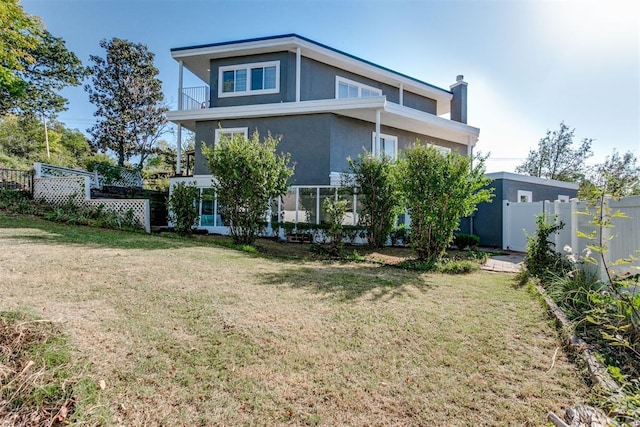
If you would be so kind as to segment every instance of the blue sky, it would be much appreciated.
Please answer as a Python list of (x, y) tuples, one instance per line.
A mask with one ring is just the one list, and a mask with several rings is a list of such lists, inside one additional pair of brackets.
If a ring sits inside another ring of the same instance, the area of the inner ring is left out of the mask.
[[(87, 65), (91, 54), (104, 55), (99, 46), (100, 39), (118, 37), (145, 44), (155, 53), (166, 99), (175, 108), (177, 103), (178, 65), (170, 56), (170, 48), (280, 34), (295, 33), (443, 88), (453, 84), (457, 74), (463, 74), (469, 86), (468, 123), (481, 129), (477, 150), (490, 155), (487, 172), (514, 170), (549, 129), (556, 130), (562, 120), (575, 130), (576, 144), (584, 137), (594, 138), (592, 163), (602, 161), (614, 148), (622, 152), (630, 150), (640, 159), (640, 2), (629, 0), (577, 1), (423, 1), (362, 0), (342, 1), (314, 0), (280, 1), (102, 0), (22, 0), (21, 4), (28, 13), (41, 17), (49, 30), (66, 41), (68, 47)], [(85, 91), (79, 87), (64, 90), (63, 95), (70, 99), (69, 110), (58, 117), (69, 126), (86, 131), (94, 122), (93, 108)]]

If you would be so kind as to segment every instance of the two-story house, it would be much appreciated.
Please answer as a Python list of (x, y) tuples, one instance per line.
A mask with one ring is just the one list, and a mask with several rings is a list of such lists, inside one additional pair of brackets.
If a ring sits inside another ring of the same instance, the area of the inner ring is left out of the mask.
[[(257, 129), (262, 137), (269, 133), (282, 138), (277, 150), (290, 153), (296, 167), (292, 182), (296, 186), (317, 186), (317, 207), (321, 200), (321, 187), (339, 183), (340, 174), (348, 170), (347, 157), (355, 158), (366, 150), (375, 154), (384, 153), (396, 159), (399, 151), (418, 140), (470, 155), (478, 137), (480, 129), (467, 125), (467, 85), (462, 76), (447, 90), (408, 76), (295, 34), (276, 36), (171, 49), (171, 54), (179, 63), (179, 93), (178, 110), (168, 112), (168, 118), (177, 125), (179, 139), (183, 127), (195, 132), (194, 180), (204, 189), (210, 187), (211, 177), (201, 152), (201, 144), (214, 145), (222, 134), (242, 133), (247, 136)], [(215, 215), (215, 201), (210, 195), (204, 199), (201, 227), (220, 232), (220, 217)], [(204, 82), (200, 87), (183, 87), (184, 68)], [(320, 221), (321, 213), (319, 209), (307, 209), (307, 220)], [(299, 206), (299, 196), (296, 191), (295, 206)]]

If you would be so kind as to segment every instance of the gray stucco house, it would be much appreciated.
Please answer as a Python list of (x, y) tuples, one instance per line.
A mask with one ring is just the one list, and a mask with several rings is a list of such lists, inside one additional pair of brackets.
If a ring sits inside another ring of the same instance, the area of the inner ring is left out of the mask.
[[(256, 130), (264, 137), (268, 132), (281, 138), (278, 150), (290, 153), (297, 167), (291, 183), (295, 186), (317, 186), (317, 207), (321, 196), (321, 187), (338, 184), (340, 174), (348, 170), (347, 157), (355, 158), (366, 151), (397, 157), (398, 152), (417, 140), (470, 155), (478, 139), (480, 129), (467, 125), (467, 84), (460, 75), (449, 89), (444, 89), (295, 34), (268, 37), (175, 48), (171, 50), (172, 57), (179, 63), (179, 80), (178, 109), (168, 113), (168, 119), (177, 125), (179, 141), (183, 127), (195, 132), (194, 175), (189, 179), (204, 190), (211, 185), (211, 177), (201, 153), (201, 144), (214, 145), (221, 134), (241, 133), (247, 135)], [(185, 72), (203, 83), (197, 87), (184, 87)], [(214, 202), (205, 215), (213, 215), (214, 229), (219, 226)], [(318, 208), (311, 218), (320, 222), (321, 214)], [(353, 206), (353, 222), (358, 210)], [(171, 181), (176, 182), (187, 178), (177, 177)], [(296, 207), (299, 196), (296, 192)]]

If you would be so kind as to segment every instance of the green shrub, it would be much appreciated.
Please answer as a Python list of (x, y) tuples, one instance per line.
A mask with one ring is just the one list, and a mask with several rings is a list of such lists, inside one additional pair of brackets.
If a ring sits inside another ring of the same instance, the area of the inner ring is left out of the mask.
[(199, 207), (200, 193), (198, 188), (194, 185), (190, 185), (184, 182), (181, 182), (174, 186), (174, 187), (168, 202), (169, 216), (169, 220), (175, 224), (175, 229), (178, 234), (185, 235), (191, 235), (192, 229), (197, 223), (199, 212)]
[(525, 266), (531, 275), (542, 280), (544, 286), (545, 279), (554, 275), (560, 275), (570, 270), (570, 268), (560, 254), (554, 250), (555, 243), (549, 240), (551, 235), (558, 232), (566, 225), (562, 221), (558, 224), (547, 221), (546, 215), (542, 214), (536, 218), (537, 229), (534, 235), (527, 236), (527, 241), (526, 256), (524, 262)]
[(441, 273), (448, 274), (467, 274), (478, 270), (480, 267), (478, 263), (470, 260), (444, 260), (437, 263), (435, 267), (435, 270)]
[(467, 248), (471, 250), (475, 250), (479, 246), (480, 242), (480, 237), (476, 235), (470, 234), (459, 233), (454, 235), (453, 243), (459, 250), (463, 250)]

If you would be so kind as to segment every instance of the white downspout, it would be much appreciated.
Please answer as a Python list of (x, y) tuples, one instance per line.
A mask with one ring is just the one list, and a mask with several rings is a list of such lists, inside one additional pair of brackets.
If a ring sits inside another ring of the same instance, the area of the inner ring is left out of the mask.
[(376, 133), (374, 148), (373, 146), (372, 153), (373, 155), (377, 155), (376, 151), (380, 145), (381, 123), (380, 125), (381, 119), (381, 112), (380, 110), (376, 110), (376, 114), (375, 135)]
[(177, 142), (176, 171), (176, 175), (182, 175), (181, 168), (181, 161), (182, 153), (181, 146), (182, 138), (181, 131), (182, 125), (178, 123), (177, 128)]
[(296, 89), (295, 87), (296, 93), (296, 102), (300, 102), (301, 98), (300, 89), (301, 67), (301, 48), (297, 46), (296, 51)]

